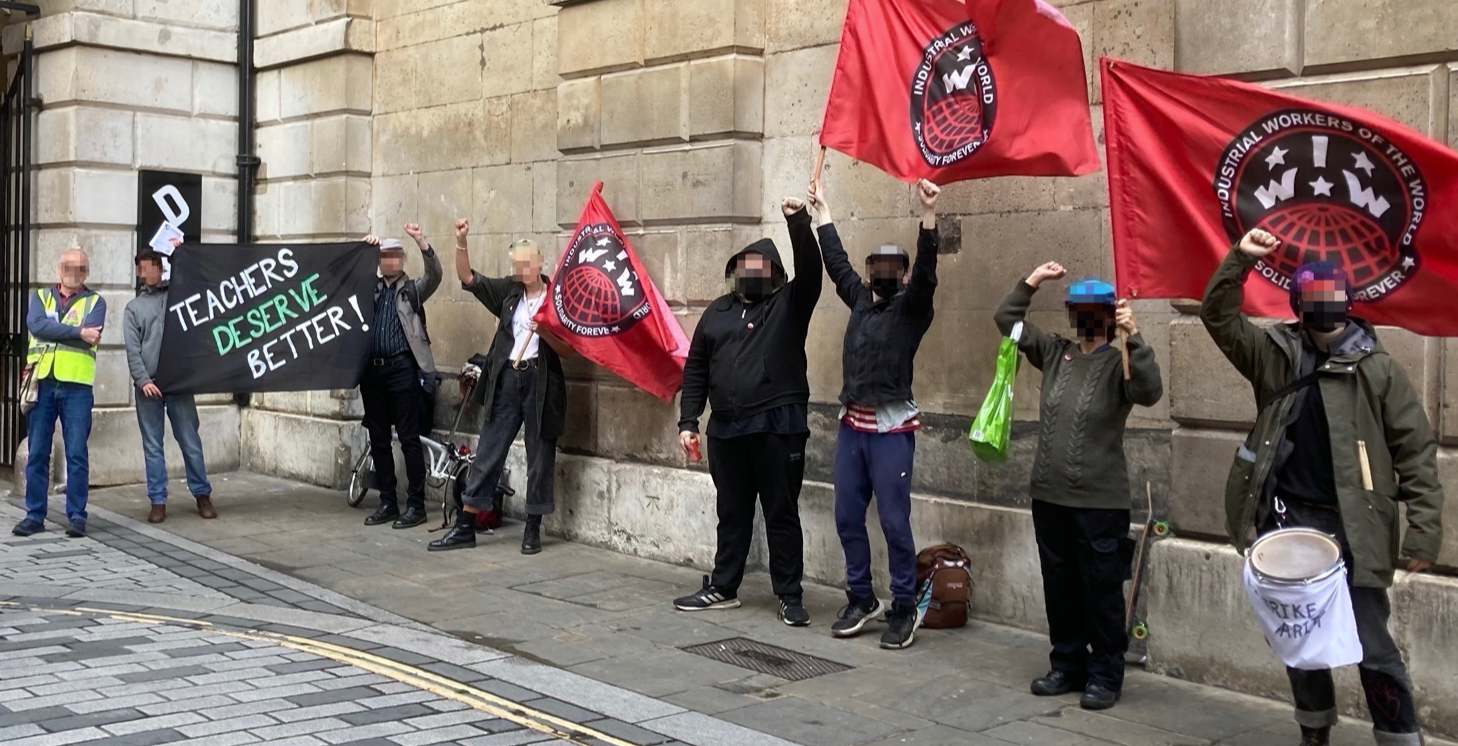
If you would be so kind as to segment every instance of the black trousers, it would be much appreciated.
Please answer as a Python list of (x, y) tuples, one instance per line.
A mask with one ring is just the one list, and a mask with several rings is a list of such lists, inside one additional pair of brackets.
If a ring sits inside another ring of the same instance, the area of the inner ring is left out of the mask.
[[(1412, 689), (1404, 661), (1388, 627), (1391, 610), (1387, 588), (1349, 587), (1359, 640), (1364, 652), (1358, 670), (1375, 731), (1385, 734), (1412, 734), (1412, 739), (1386, 739), (1392, 743), (1419, 743), (1415, 734), (1420, 732)], [(1288, 668), (1298, 724), (1314, 728), (1335, 725), (1338, 719), (1333, 679), (1330, 670), (1304, 670)], [(1353, 566), (1351, 552), (1339, 511), (1295, 502), (1286, 504), (1285, 527), (1311, 527), (1337, 537), (1348, 569)], [(1271, 514), (1261, 527), (1261, 534), (1278, 528), (1276, 516)]]
[(770, 560), (770, 571), (774, 593), (782, 598), (802, 596), (803, 560), (803, 538), (798, 510), (798, 499), (803, 482), (805, 445), (809, 434), (787, 435), (768, 433), (757, 433), (728, 439), (708, 438), (708, 463), (717, 493), (717, 549), (711, 583), (715, 588), (735, 594), (742, 581), (753, 535), (756, 498), (763, 507)]
[(392, 425), (399, 439), (407, 471), (407, 505), (423, 509), (426, 472), (423, 447), (420, 441), (423, 403), (420, 370), (411, 354), (405, 354), (381, 361), (371, 360), (361, 380), (361, 396), (364, 409), (364, 424), (369, 433), (371, 454), (382, 505), (398, 505), (396, 476), (391, 435)]
[(483, 509), (492, 508), (494, 492), (500, 480), (508, 454), (518, 432), (525, 426), (525, 444), (528, 466), (526, 500), (526, 512), (530, 515), (546, 515), (555, 511), (554, 491), (556, 440), (540, 438), (540, 416), (535, 394), (541, 370), (533, 359), (525, 370), (517, 370), (508, 365), (498, 378), (489, 420), (484, 422), (462, 500), (467, 505)]
[(1129, 538), (1131, 511), (1126, 509), (1090, 509), (1066, 507), (1034, 499), (1032, 513), (1039, 552), (1050, 638), (1053, 648), (1050, 656), (1051, 668), (1114, 691), (1122, 690), (1128, 639), (1125, 621), (1124, 581), (1130, 579), (1133, 543)]

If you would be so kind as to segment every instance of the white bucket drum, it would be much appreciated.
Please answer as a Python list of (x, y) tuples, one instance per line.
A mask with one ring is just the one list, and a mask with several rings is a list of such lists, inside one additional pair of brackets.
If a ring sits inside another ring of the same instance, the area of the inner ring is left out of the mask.
[(1307, 528), (1286, 528), (1263, 535), (1247, 550), (1244, 577), (1245, 590), (1267, 642), (1287, 666), (1298, 669), (1317, 670), (1359, 663), (1362, 657), (1340, 546), (1336, 539), (1323, 532)]

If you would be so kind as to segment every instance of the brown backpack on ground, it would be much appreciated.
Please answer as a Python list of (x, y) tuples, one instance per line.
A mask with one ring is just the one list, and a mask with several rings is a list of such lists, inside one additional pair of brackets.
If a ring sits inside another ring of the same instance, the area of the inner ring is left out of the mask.
[(918, 605), (923, 615), (921, 627), (935, 629), (957, 628), (965, 625), (969, 617), (971, 581), (969, 557), (961, 547), (949, 543), (925, 548), (918, 553), (916, 563), (916, 575), (918, 590)]

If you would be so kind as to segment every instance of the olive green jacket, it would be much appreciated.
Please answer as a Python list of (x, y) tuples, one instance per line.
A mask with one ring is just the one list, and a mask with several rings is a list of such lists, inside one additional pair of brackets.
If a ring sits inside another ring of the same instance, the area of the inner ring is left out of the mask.
[[(1404, 370), (1382, 349), (1370, 324), (1351, 318), (1360, 329), (1341, 336), (1328, 361), (1320, 368), (1319, 384), (1328, 423), (1338, 503), (1353, 558), (1352, 581), (1358, 587), (1389, 587), (1401, 556), (1435, 560), (1440, 549), (1443, 491), (1437, 473), (1437, 444), (1419, 398)], [(1298, 378), (1304, 347), (1297, 324), (1279, 324), (1263, 330), (1241, 314), (1244, 281), (1257, 259), (1233, 248), (1210, 279), (1201, 308), (1201, 319), (1217, 346), (1252, 386), (1260, 411), (1255, 425), (1236, 455), (1226, 486), (1227, 531), (1236, 548), (1244, 549), (1251, 539), (1260, 512), (1267, 509), (1277, 467), (1293, 449), (1284, 439), (1292, 408), (1301, 399), (1299, 393), (1271, 402), (1272, 395)], [(1407, 503), (1407, 536), (1399, 548), (1399, 501)]]

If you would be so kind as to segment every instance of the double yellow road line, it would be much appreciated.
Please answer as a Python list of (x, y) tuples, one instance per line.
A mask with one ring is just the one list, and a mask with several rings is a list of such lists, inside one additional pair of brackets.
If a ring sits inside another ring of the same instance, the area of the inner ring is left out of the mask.
[(38, 613), (80, 616), (89, 614), (142, 624), (165, 624), (189, 627), (236, 638), (263, 641), (343, 663), (383, 676), (444, 698), (461, 702), (475, 709), (578, 746), (591, 746), (588, 739), (616, 746), (636, 746), (629, 742), (563, 718), (542, 712), (452, 679), (380, 656), (329, 643), (278, 633), (232, 630), (220, 628), (206, 621), (85, 607), (58, 609), (1, 601), (0, 608), (21, 609)]

